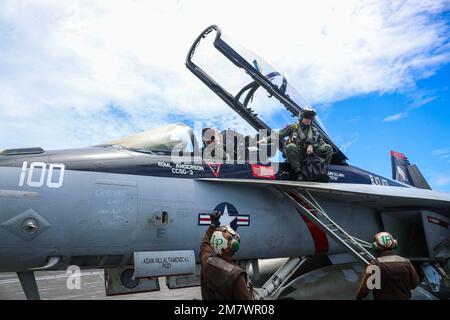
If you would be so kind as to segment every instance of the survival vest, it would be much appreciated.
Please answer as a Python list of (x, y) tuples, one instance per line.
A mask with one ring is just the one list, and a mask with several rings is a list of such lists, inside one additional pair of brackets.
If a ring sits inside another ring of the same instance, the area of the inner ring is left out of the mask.
[(302, 145), (306, 143), (306, 141), (310, 141), (314, 144), (313, 137), (313, 130), (312, 125), (310, 125), (306, 136), (304, 132), (300, 128), (299, 122), (296, 122), (290, 135), (288, 140), (288, 144), (291, 143), (302, 144)]

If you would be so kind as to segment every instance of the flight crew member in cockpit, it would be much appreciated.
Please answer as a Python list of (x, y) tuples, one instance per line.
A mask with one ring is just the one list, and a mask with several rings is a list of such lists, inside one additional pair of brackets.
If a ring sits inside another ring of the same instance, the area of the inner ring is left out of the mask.
[(231, 262), (232, 255), (239, 249), (240, 243), (240, 237), (231, 227), (227, 226), (220, 227), (220, 213), (216, 212), (210, 215), (211, 219), (211, 224), (207, 230), (202, 242), (200, 249), (201, 273), (201, 291), (203, 300), (251, 300), (252, 296), (247, 287), (247, 276), (244, 270)]
[(311, 125), (314, 120), (317, 112), (314, 109), (304, 108), (300, 116), (299, 121), (294, 124), (287, 126), (279, 132), (279, 139), (289, 137), (285, 145), (285, 154), (293, 172), (298, 180), (302, 180), (301, 170), (301, 166), (307, 155), (313, 154), (324, 159), (326, 167), (330, 164), (333, 152), (333, 148), (328, 144), (326, 144), (318, 130)]
[(225, 145), (222, 144), (217, 137), (221, 135), (216, 129), (210, 128), (204, 128), (202, 131), (202, 142), (203, 140), (202, 155), (203, 159), (208, 162), (212, 161), (221, 163), (222, 161), (226, 161), (228, 158)]

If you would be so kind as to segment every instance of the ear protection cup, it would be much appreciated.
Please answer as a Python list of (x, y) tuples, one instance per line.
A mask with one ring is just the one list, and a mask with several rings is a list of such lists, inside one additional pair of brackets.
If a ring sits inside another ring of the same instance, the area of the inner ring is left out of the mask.
[(374, 250), (378, 250), (378, 246), (376, 242), (374, 242), (376, 241), (372, 242), (372, 249)]
[(232, 250), (233, 252), (237, 252), (239, 250), (240, 246), (240, 240), (235, 238), (234, 236), (233, 238), (229, 240), (229, 246)]

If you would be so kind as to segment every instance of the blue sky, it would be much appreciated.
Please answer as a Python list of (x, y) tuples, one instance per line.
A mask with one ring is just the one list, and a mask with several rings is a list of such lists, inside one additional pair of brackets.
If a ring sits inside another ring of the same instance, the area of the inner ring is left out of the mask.
[[(450, 4), (444, 0), (374, 1), (368, 0), (339, 2), (328, 0), (318, 2), (290, 0), (280, 1), (195, 1), (173, 0), (160, 1), (82, 0), (71, 1), (43, 0), (1, 0), (0, 5), (0, 148), (39, 146), (48, 149), (73, 148), (96, 144), (177, 121), (191, 122), (195, 121), (224, 128), (245, 129), (245, 124), (222, 102), (184, 67), (186, 53), (196, 36), (208, 25), (218, 24), (226, 35), (254, 51), (278, 68), (312, 105), (318, 108), (321, 118), (337, 145), (341, 146), (352, 164), (390, 177), (390, 149), (405, 153), (412, 163), (416, 163), (434, 188), (450, 192), (450, 119), (448, 79), (450, 72), (449, 14)], [(212, 64), (217, 72), (222, 73), (222, 65)]]
[(330, 134), (345, 151), (350, 160), (351, 164), (391, 177), (390, 150), (394, 150), (403, 153), (409, 158), (410, 162), (416, 164), (434, 189), (450, 192), (450, 155), (450, 138), (450, 97), (449, 86), (450, 64), (446, 64), (436, 71), (435, 75), (417, 82), (414, 92), (427, 92), (423, 100), (433, 96), (433, 100), (417, 108), (410, 110), (404, 117), (391, 121), (385, 119), (393, 114), (402, 113), (417, 102), (410, 94), (393, 93), (364, 95), (344, 100), (327, 106), (325, 124)]

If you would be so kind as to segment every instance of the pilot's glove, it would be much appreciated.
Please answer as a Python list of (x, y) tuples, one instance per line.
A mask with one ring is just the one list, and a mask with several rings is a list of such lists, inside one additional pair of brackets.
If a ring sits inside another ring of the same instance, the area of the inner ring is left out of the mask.
[(214, 211), (210, 216), (211, 225), (215, 227), (216, 228), (220, 227), (220, 218), (222, 214), (218, 211)]

